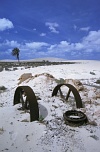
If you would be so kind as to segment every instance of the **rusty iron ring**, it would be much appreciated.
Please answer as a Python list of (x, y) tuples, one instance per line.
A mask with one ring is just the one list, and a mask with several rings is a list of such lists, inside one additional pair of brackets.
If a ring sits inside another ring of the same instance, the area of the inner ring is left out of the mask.
[(60, 91), (60, 87), (64, 85), (68, 87), (69, 89), (68, 93), (66, 97), (66, 100), (68, 100), (71, 90), (73, 94), (75, 99), (77, 108), (82, 108), (83, 107), (81, 98), (79, 93), (75, 87), (73, 85), (69, 84), (60, 84), (56, 86), (53, 91), (52, 96), (56, 96), (58, 92), (59, 89)]
[(34, 91), (28, 86), (21, 86), (17, 87), (17, 89), (15, 91), (13, 104), (15, 104), (13, 105), (20, 103), (20, 93), (23, 89), (27, 97), (28, 103), (29, 101), (30, 113), (30, 120), (31, 122), (39, 119), (39, 111), (38, 104)]
[(66, 111), (63, 115), (64, 119), (66, 124), (77, 126), (81, 125), (85, 123), (87, 123), (88, 119), (87, 121), (87, 117), (83, 112), (75, 110), (68, 110), (70, 111)]

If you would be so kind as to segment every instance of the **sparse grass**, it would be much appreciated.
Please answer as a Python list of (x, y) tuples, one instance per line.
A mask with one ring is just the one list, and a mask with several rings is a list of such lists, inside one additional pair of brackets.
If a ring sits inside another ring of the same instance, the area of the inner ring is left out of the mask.
[(4, 131), (4, 128), (2, 128), (4, 127), (0, 128), (0, 133), (1, 135)]
[(0, 66), (3, 68), (6, 68), (6, 70), (11, 70), (8, 68), (20, 67), (18, 66), (23, 67), (23, 66), (26, 67), (32, 67), (43, 66), (54, 65), (67, 64), (76, 64), (76, 62), (65, 62), (67, 61), (63, 62), (58, 62), (60, 61), (56, 62), (54, 62), (44, 61), (46, 62), (42, 61), (37, 61), (33, 62), (29, 61), (30, 62), (25, 61), (27, 62), (21, 62), (21, 60), (19, 65), (18, 62), (0, 62)]
[(7, 67), (5, 67), (5, 71), (12, 71)]
[(0, 107), (3, 107), (3, 103), (0, 103)]
[(42, 115), (40, 115), (39, 118), (39, 122), (43, 122), (44, 119)]
[(61, 84), (65, 83), (65, 80), (62, 78), (58, 79), (60, 80), (57, 79), (55, 80), (57, 84)]
[(15, 66), (13, 69), (14, 71), (17, 70), (18, 70)]
[(0, 72), (4, 71), (3, 70), (3, 67), (1, 65), (0, 67)]
[(100, 84), (100, 79), (99, 79), (94, 83)]
[(4, 86), (0, 86), (0, 93), (4, 93), (2, 92), (6, 91), (7, 88)]
[(93, 72), (90, 72), (90, 74), (95, 75), (97, 75)]
[(0, 86), (0, 90), (5, 91), (7, 88), (4, 86)]

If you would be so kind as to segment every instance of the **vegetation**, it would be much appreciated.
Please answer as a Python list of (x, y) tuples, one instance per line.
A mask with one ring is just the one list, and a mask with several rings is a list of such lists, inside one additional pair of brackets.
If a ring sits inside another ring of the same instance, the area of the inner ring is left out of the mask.
[(0, 86), (0, 90), (4, 90), (3, 91), (7, 89), (5, 86)]
[(42, 115), (40, 115), (39, 120), (39, 122), (43, 122), (44, 119)]
[(94, 72), (90, 72), (90, 74), (95, 75), (95, 73)]
[(4, 128), (2, 128), (4, 127), (0, 128), (0, 133), (1, 135), (4, 131)]
[(65, 83), (65, 80), (62, 78), (58, 79), (60, 80), (57, 79), (55, 80), (57, 84), (61, 84)]
[(99, 79), (94, 83), (100, 84), (100, 79)]
[[(38, 61), (23, 61), (21, 62), (20, 60), (20, 67), (24, 67), (23, 66), (27, 68), (30, 67), (34, 67), (43, 66), (56, 65), (70, 64), (78, 64), (74, 62), (50, 62), (46, 61), (48, 62)], [(0, 62), (0, 67), (2, 67), (2, 69), (6, 67), (9, 68), (15, 67), (19, 67), (19, 66), (18, 62)]]
[(0, 93), (4, 93), (2, 92), (6, 91), (7, 88), (3, 86), (0, 86)]
[(14, 57), (15, 55), (19, 63), (19, 53), (20, 51), (17, 47), (12, 50), (12, 54)]

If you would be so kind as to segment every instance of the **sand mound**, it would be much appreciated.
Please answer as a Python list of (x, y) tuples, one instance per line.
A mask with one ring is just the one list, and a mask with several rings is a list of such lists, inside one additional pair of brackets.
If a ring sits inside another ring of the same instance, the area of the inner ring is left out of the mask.
[(18, 80), (19, 80), (18, 86), (20, 84), (24, 81), (28, 79), (32, 78), (32, 73), (25, 73), (23, 74), (22, 74)]

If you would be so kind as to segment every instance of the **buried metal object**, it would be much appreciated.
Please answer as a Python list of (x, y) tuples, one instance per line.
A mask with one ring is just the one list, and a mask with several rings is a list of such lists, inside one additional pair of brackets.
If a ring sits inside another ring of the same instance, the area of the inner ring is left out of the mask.
[(88, 119), (87, 121), (87, 117), (83, 112), (74, 110), (68, 110), (70, 111), (66, 111), (63, 115), (66, 125), (67, 124), (71, 126), (79, 126), (87, 123)]
[[(22, 100), (22, 108), (26, 109), (29, 108), (30, 110), (30, 120), (31, 122), (39, 119), (39, 111), (38, 104), (35, 94), (32, 89), (28, 86), (21, 86), (17, 87), (17, 89), (15, 91), (13, 104), (15, 104), (13, 105), (20, 103)], [(24, 93), (26, 97), (26, 101), (24, 105), (22, 94)], [(29, 103), (29, 106), (26, 105)]]
[(66, 96), (65, 100), (67, 101), (71, 92), (73, 93), (76, 103), (77, 108), (82, 108), (83, 107), (81, 98), (79, 93), (75, 87), (73, 85), (69, 84), (60, 84), (56, 86), (53, 91), (52, 96), (56, 96), (59, 90), (60, 94), (60, 96), (63, 97), (63, 96), (62, 92), (60, 88), (61, 88), (61, 86), (65, 85), (66, 86), (70, 89), (69, 90)]

